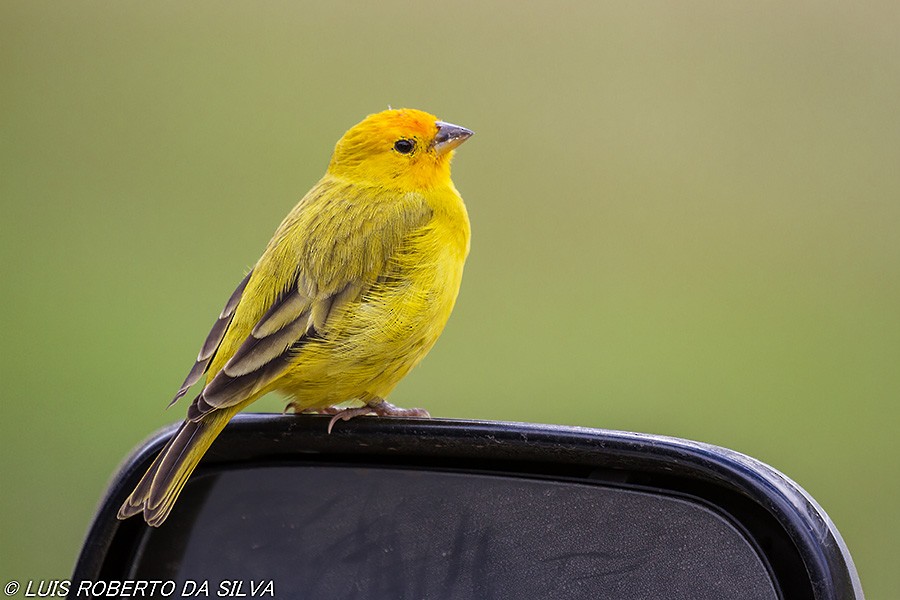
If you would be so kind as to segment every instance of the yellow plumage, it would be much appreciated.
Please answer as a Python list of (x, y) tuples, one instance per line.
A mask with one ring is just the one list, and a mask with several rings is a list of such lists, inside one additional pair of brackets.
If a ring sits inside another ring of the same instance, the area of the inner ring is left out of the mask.
[(235, 413), (270, 391), (278, 390), (292, 397), (289, 407), (297, 411), (331, 409), (334, 405), (358, 399), (365, 407), (338, 412), (335, 418), (347, 418), (370, 411), (379, 414), (422, 414), (421, 409), (398, 410), (383, 399), (433, 346), (447, 322), (457, 295), (469, 246), (469, 222), (462, 199), (450, 179), (450, 163), (454, 149), (472, 134), (467, 129), (441, 122), (424, 111), (401, 109), (374, 114), (349, 130), (337, 144), (326, 174), (284, 219), (257, 263), (226, 304), (175, 400), (206, 374), (206, 385), (188, 409), (188, 418), (120, 509), (119, 519), (142, 512), (149, 525), (163, 523), (187, 479), (211, 442)]

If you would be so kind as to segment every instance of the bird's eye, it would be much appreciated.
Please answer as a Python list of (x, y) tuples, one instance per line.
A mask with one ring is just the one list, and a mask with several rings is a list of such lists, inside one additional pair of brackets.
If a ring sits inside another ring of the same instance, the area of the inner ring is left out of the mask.
[(400, 139), (395, 142), (394, 146), (394, 150), (402, 154), (408, 154), (412, 152), (415, 146), (414, 140), (404, 139)]

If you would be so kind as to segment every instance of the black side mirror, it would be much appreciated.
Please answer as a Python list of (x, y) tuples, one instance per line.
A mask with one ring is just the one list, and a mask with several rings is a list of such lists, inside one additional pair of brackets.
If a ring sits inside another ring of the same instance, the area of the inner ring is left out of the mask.
[(117, 522), (116, 511), (175, 428), (162, 431), (136, 451), (120, 469), (101, 504), (76, 565), (69, 593), (75, 599), (81, 586), (113, 581), (160, 581), (172, 587), (157, 592), (157, 597), (194, 596), (205, 581), (210, 596), (243, 594), (279, 598), (442, 598), (789, 599), (863, 599), (861, 586), (849, 553), (830, 518), (801, 488), (773, 468), (739, 453), (700, 443), (659, 436), (579, 428), (492, 422), (358, 418), (326, 434), (327, 417), (246, 414), (237, 416), (220, 435), (188, 483), (168, 520), (156, 530), (137, 517)]

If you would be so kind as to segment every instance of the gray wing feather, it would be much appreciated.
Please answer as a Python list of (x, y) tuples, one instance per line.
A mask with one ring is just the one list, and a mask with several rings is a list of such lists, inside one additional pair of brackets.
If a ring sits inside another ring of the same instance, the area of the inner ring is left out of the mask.
[(310, 320), (308, 311), (304, 311), (284, 327), (265, 337), (258, 337), (253, 334), (247, 337), (243, 343), (225, 365), (222, 371), (229, 377), (238, 377), (257, 370), (281, 354), (303, 335), (307, 332)]
[[(297, 301), (296, 296), (303, 296), (294, 285), (268, 312), (269, 318), (287, 321), (289, 314), (295, 317), (282, 327), (263, 337), (251, 333), (223, 368), (212, 379), (194, 401), (189, 409), (188, 416), (189, 420), (198, 420), (211, 411), (237, 404), (278, 377), (289, 365), (299, 349), (308, 342), (321, 338), (326, 331), (328, 318), (339, 307), (359, 297), (363, 288), (356, 284), (348, 284), (339, 292), (311, 302)], [(267, 327), (257, 327), (265, 332)], [(266, 316), (260, 322), (266, 322)]]
[(312, 304), (312, 300), (295, 286), (280, 301), (275, 303), (263, 316), (252, 331), (252, 336), (259, 339), (269, 336), (295, 321), (299, 315), (308, 310)]
[(232, 320), (245, 288), (252, 274), (252, 269), (240, 283), (230, 297), (208, 335), (194, 364), (179, 390), (169, 405), (171, 407), (186, 393), (189, 388), (199, 381), (208, 368), (210, 363), (219, 347)]
[[(292, 356), (291, 352), (286, 352), (256, 371), (236, 377), (230, 377), (220, 371), (199, 395), (194, 400), (188, 409), (187, 420), (197, 422), (204, 416), (224, 406), (230, 406), (238, 403), (280, 375), (289, 365)], [(293, 345), (293, 349), (299, 349), (303, 342), (298, 342)]]

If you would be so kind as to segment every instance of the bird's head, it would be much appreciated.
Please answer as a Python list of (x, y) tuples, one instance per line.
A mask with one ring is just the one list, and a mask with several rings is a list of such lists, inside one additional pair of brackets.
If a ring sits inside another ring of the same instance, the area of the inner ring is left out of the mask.
[(363, 181), (384, 187), (395, 187), (407, 190), (426, 189), (448, 184), (450, 176), (450, 163), (454, 149), (474, 133), (465, 128), (440, 121), (432, 114), (412, 109), (391, 109), (369, 116), (346, 132), (336, 145), (329, 167), (329, 173), (359, 182)]

